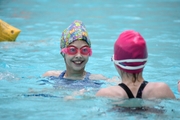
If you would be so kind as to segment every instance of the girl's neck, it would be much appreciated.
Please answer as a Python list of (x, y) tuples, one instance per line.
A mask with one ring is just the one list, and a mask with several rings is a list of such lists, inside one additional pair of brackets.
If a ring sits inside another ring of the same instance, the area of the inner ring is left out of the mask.
[(64, 77), (65, 78), (71, 79), (74, 80), (83, 80), (85, 76), (86, 72), (86, 71), (83, 70), (79, 71), (66, 70)]
[(139, 74), (136, 79), (136, 80), (134, 83), (133, 80), (135, 79), (133, 75), (134, 74), (124, 73), (121, 78), (122, 78), (122, 82), (126, 84), (127, 85), (136, 85), (141, 84), (144, 80), (142, 76), (142, 74)]

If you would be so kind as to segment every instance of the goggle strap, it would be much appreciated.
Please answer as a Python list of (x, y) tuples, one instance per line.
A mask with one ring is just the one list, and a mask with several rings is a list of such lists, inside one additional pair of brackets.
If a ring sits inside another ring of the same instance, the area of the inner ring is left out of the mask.
[(130, 62), (128, 63), (133, 62), (146, 62), (147, 60), (147, 58), (143, 59), (131, 59), (119, 60), (115, 60), (113, 61), (120, 62)]
[(62, 53), (67, 53), (67, 48), (64, 48), (62, 49), (61, 50)]
[(144, 68), (146, 63), (142, 64), (144, 65), (134, 66), (127, 66), (126, 64), (126, 66), (119, 63), (128, 62), (128, 63), (137, 62), (147, 62), (147, 58), (143, 59), (132, 59), (118, 60), (114, 60), (114, 54), (112, 57), (113, 62), (120, 67), (127, 70), (137, 70), (143, 68)]
[(143, 59), (130, 59), (118, 60), (114, 60), (114, 54), (113, 57), (112, 57), (114, 62), (122, 63), (123, 62), (130, 62), (128, 63), (133, 62), (146, 62), (147, 60), (147, 58)]
[(92, 54), (92, 49), (90, 47), (90, 51), (89, 56), (93, 55)]
[(115, 62), (115, 64), (124, 69), (129, 70), (137, 70), (145, 67), (145, 63), (144, 65), (136, 66), (126, 66), (119, 64)]

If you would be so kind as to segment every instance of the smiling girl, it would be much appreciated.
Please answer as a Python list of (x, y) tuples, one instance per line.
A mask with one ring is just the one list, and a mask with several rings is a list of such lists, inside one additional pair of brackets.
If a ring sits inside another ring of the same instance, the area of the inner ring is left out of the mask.
[(75, 20), (70, 26), (63, 31), (61, 39), (60, 44), (61, 51), (60, 52), (62, 55), (64, 59), (66, 66), (66, 70), (62, 71), (50, 71), (46, 72), (43, 76), (53, 76), (58, 77), (61, 79), (80, 80), (103, 80), (108, 79), (102, 75), (98, 74), (90, 74), (90, 73), (85, 71), (85, 67), (87, 63), (90, 56), (92, 55), (91, 42), (89, 38), (88, 33), (85, 26), (82, 22), (83, 21)]

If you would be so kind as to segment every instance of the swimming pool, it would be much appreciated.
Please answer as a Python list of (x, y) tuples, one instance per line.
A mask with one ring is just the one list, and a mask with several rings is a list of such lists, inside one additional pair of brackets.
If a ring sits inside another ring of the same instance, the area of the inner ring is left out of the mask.
[[(180, 26), (180, 0), (155, 0), (145, 1), (137, 0), (133, 1), (119, 0), (110, 1), (106, 0), (92, 1), (85, 1), (81, 0), (77, 2), (69, 0), (65, 1), (59, 0), (30, 0), (25, 1), (21, 0), (8, 0), (10, 1), (0, 0), (0, 19), (5, 21), (21, 30), (16, 42), (1, 42), (0, 45), (0, 102), (0, 118), (4, 120), (14, 119), (12, 120), (29, 119), (37, 120), (42, 119), (60, 119), (67, 120), (72, 119), (81, 120), (86, 119), (97, 120), (136, 119), (176, 119), (180, 118), (179, 111), (180, 102), (178, 100), (146, 101), (142, 102), (147, 105), (154, 106), (156, 108), (148, 111), (144, 110), (120, 109), (117, 105), (121, 103), (115, 104), (115, 101), (94, 97), (95, 90), (92, 88), (87, 88), (91, 90), (83, 95), (76, 95), (74, 100), (66, 100), (65, 97), (73, 94), (75, 90), (69, 89), (55, 88), (53, 83), (42, 84), (37, 81), (44, 79), (40, 75), (49, 70), (64, 70), (65, 66), (62, 58), (59, 53), (59, 42), (62, 31), (75, 19), (82, 20), (86, 26), (92, 42), (93, 54), (86, 67), (86, 70), (92, 73), (100, 73), (110, 78), (118, 75), (111, 61), (111, 57), (113, 53), (113, 44), (120, 32), (129, 29), (133, 29), (141, 33), (147, 41), (149, 56), (147, 65), (144, 71), (144, 76), (147, 81), (161, 81), (167, 83), (175, 94), (177, 98), (180, 98), (177, 88), (177, 82), (180, 78), (180, 54), (178, 53), (180, 48), (179, 30)], [(123, 103), (127, 105), (131, 103)]]

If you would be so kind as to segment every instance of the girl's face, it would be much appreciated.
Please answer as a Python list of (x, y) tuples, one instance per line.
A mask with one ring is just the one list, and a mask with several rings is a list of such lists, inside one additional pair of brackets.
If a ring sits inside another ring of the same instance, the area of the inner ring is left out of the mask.
[(80, 70), (84, 71), (85, 66), (88, 61), (89, 57), (89, 55), (84, 55), (80, 53), (80, 48), (85, 47), (83, 46), (88, 46), (88, 45), (85, 41), (81, 40), (77, 40), (75, 41), (68, 46), (73, 46), (78, 49), (78, 52), (77, 53), (73, 55), (67, 54), (66, 53), (64, 58), (66, 63), (66, 68), (68, 72), (68, 70), (72, 71), (76, 71), (76, 72), (78, 71), (82, 71)]

